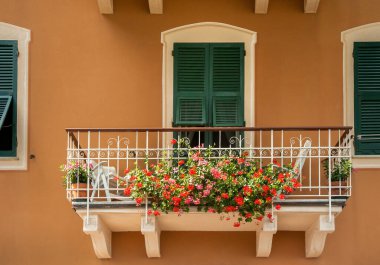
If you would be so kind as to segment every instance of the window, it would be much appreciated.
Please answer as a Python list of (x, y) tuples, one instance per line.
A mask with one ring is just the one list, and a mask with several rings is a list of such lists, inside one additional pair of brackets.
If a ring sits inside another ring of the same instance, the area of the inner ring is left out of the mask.
[(7, 40), (0, 40), (0, 157), (16, 157), (17, 134), (16, 136), (17, 130), (17, 60), (18, 48), (17, 41)]
[[(216, 44), (224, 45), (233, 44), (240, 45), (245, 48), (245, 55), (242, 60), (242, 93), (245, 98), (240, 98), (242, 111), (241, 115), (238, 119), (247, 126), (252, 128), (255, 124), (254, 91), (254, 70), (255, 48), (257, 33), (249, 30), (226, 24), (214, 22), (201, 22), (182, 26), (162, 32), (161, 39), (163, 46), (163, 64), (162, 97), (162, 126), (167, 127), (176, 126), (177, 115), (174, 106), (175, 101), (174, 96), (175, 91), (174, 84), (174, 74), (175, 72), (173, 51), (175, 44), (203, 44), (207, 45)], [(209, 97), (204, 99), (204, 103), (206, 113), (206, 103), (209, 107), (207, 113), (207, 124), (205, 119), (203, 126), (213, 126), (212, 122), (219, 117), (212, 110), (212, 102)], [(253, 137), (253, 132), (244, 134), (245, 142), (249, 142)], [(209, 142), (218, 142), (215, 135), (208, 135), (208, 139), (215, 138)], [(162, 141), (168, 144), (171, 137), (164, 137)], [(220, 138), (231, 138), (222, 134)], [(206, 137), (205, 135), (201, 135), (200, 137)], [(208, 78), (206, 81), (210, 82)], [(191, 126), (198, 126), (194, 124)], [(199, 137), (194, 135), (193, 137)]]
[(354, 80), (355, 86), (354, 90), (355, 128), (355, 153), (359, 155), (376, 155), (380, 154), (380, 42), (354, 42)]
[(28, 47), (30, 40), (30, 31), (26, 29), (9, 24), (0, 22), (0, 170), (23, 170), (27, 169), (27, 157), (28, 113)]
[[(174, 108), (174, 126), (204, 126), (208, 127), (237, 126), (244, 126), (244, 43), (174, 43), (174, 100), (173, 104)], [(215, 145), (219, 143), (218, 133), (208, 133), (201, 136), (202, 142), (208, 145)], [(228, 146), (228, 135), (223, 135), (220, 143), (224, 146)], [(199, 138), (192, 134), (190, 138)]]

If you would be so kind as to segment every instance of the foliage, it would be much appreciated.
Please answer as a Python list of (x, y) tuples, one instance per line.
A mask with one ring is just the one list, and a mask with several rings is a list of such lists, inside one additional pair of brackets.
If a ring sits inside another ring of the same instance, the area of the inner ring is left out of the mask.
[(86, 163), (83, 163), (71, 161), (67, 165), (65, 164), (60, 166), (61, 171), (66, 173), (63, 177), (63, 181), (66, 186), (67, 182), (70, 184), (81, 183), (87, 183), (88, 178), (92, 171), (92, 166), (90, 163), (88, 167)]
[[(159, 210), (166, 213), (170, 211), (180, 213), (189, 211), (191, 206), (197, 206), (198, 211), (217, 213), (230, 213), (239, 215), (238, 221), (233, 224), (237, 227), (242, 222), (252, 222), (253, 219), (262, 220), (265, 215), (265, 211), (271, 208), (275, 199), (282, 199), (300, 185), (297, 179), (297, 174), (290, 165), (282, 166), (274, 162), (260, 168), (257, 161), (247, 158), (247, 153), (236, 152), (236, 154), (229, 153), (220, 157), (211, 148), (205, 149), (187, 147), (185, 151), (181, 153), (182, 149), (177, 149), (184, 143), (177, 143), (173, 138), (172, 143), (175, 147), (174, 156), (166, 156), (156, 164), (148, 165), (143, 170), (137, 167), (132, 170), (126, 169), (125, 172), (130, 179), (126, 181), (120, 181), (120, 185), (125, 185), (124, 194), (135, 199), (137, 207), (141, 205), (145, 198), (150, 198), (153, 210), (149, 210), (148, 214), (160, 215)], [(179, 154), (185, 154), (186, 158), (181, 158)], [(280, 205), (275, 205), (276, 209), (280, 210)], [(267, 214), (267, 218), (272, 218), (271, 214)]]
[[(352, 171), (352, 164), (350, 160), (348, 159), (341, 159), (335, 161), (332, 166), (331, 173), (331, 181), (345, 181), (350, 175)], [(325, 160), (323, 163), (324, 168), (326, 177), (330, 176), (329, 175), (329, 160)]]

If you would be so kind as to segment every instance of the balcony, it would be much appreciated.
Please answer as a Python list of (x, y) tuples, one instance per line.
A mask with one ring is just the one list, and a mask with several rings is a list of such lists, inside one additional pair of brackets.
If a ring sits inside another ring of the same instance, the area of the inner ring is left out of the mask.
[[(190, 127), (184, 128), (139, 129), (67, 129), (67, 163), (86, 164), (86, 170), (91, 173), (86, 186), (74, 185), (69, 177), (66, 182), (67, 197), (76, 213), (83, 219), (83, 231), (91, 237), (97, 258), (111, 258), (111, 237), (113, 232), (141, 231), (145, 238), (145, 249), (148, 257), (160, 257), (160, 231), (256, 231), (256, 257), (269, 257), (272, 245), (273, 235), (278, 231), (305, 231), (305, 257), (318, 257), (322, 253), (327, 235), (335, 230), (335, 219), (341, 212), (351, 194), (351, 169), (347, 181), (332, 182), (333, 175), (337, 173), (337, 166), (342, 162), (351, 162), (352, 132), (351, 127), (257, 128), (233, 127), (214, 128), (200, 128)], [(124, 169), (145, 167), (152, 164), (156, 164), (169, 157), (176, 163), (189, 159), (189, 148), (200, 153), (210, 150), (209, 160), (225, 157), (238, 157), (244, 154), (246, 161), (254, 161), (259, 169), (268, 165), (277, 166), (290, 165), (297, 173), (296, 177), (301, 185), (293, 192), (285, 195), (283, 199), (275, 199), (271, 204), (282, 206), (279, 210), (274, 207), (267, 207), (264, 219), (245, 223), (237, 228), (232, 225), (239, 217), (237, 212), (219, 214), (208, 212), (198, 212), (196, 206), (192, 204), (188, 213), (163, 213), (159, 216), (149, 215), (153, 203), (148, 197), (137, 207), (134, 199), (124, 195), (125, 184), (131, 176)]]

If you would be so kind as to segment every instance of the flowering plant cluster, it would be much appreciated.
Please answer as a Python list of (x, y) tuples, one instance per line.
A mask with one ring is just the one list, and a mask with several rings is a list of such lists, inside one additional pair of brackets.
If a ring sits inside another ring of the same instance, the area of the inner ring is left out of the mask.
[(86, 163), (84, 163), (76, 161), (72, 161), (67, 164), (65, 164), (60, 166), (60, 170), (66, 174), (63, 177), (63, 182), (65, 186), (68, 181), (70, 184), (83, 183), (87, 183), (88, 178), (92, 171), (92, 166), (90, 163), (88, 167)]
[[(272, 206), (275, 199), (280, 200), (300, 186), (297, 180), (297, 172), (289, 165), (282, 166), (275, 162), (269, 164), (263, 167), (259, 167), (259, 162), (247, 158), (247, 153), (230, 154), (218, 157), (211, 148), (206, 149), (192, 148), (188, 146), (185, 151), (186, 159), (182, 159), (175, 151), (173, 156), (162, 159), (157, 164), (147, 165), (143, 170), (137, 167), (132, 170), (126, 169), (125, 172), (129, 179), (125, 181), (120, 181), (120, 185), (125, 185), (124, 195), (135, 199), (137, 207), (141, 205), (147, 197), (152, 202), (152, 209), (148, 211), (149, 215), (160, 215), (160, 211), (167, 213), (171, 211), (179, 213), (188, 212), (191, 206), (197, 206), (198, 211), (217, 213), (237, 214), (238, 218), (234, 225), (236, 227), (240, 226), (241, 222), (251, 222), (255, 219), (261, 221), (265, 216), (265, 211)], [(182, 144), (173, 139), (172, 144), (178, 147)], [(276, 209), (280, 209), (280, 204), (274, 204)], [(271, 214), (267, 214), (268, 219), (272, 218)]]

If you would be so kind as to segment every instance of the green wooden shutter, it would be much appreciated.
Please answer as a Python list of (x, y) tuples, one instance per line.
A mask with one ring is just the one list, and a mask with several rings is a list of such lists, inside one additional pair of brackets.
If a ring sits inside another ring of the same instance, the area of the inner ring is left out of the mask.
[(17, 141), (16, 137), (17, 133), (17, 60), (18, 56), (17, 41), (9, 40), (0, 40), (0, 156), (16, 156), (16, 151)]
[(243, 98), (244, 92), (244, 45), (241, 43), (215, 43), (210, 45), (211, 68), (210, 83), (211, 83), (210, 96), (211, 101), (210, 106), (210, 111), (213, 112), (211, 125), (215, 126), (244, 126), (244, 102)]
[(203, 126), (207, 124), (208, 114), (206, 109), (207, 103), (207, 93), (209, 69), (208, 68), (209, 53), (207, 44), (185, 43), (175, 43), (174, 46), (174, 126)]
[(365, 155), (380, 154), (380, 42), (356, 42), (354, 45), (354, 65), (355, 85), (354, 92), (355, 98), (354, 102), (355, 116), (355, 153)]

